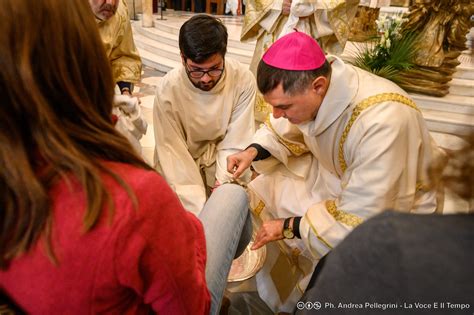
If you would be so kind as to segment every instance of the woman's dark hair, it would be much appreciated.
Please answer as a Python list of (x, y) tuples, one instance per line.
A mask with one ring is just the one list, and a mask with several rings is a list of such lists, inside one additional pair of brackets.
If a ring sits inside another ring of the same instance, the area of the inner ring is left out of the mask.
[(225, 58), (228, 36), (226, 27), (220, 20), (208, 15), (200, 14), (192, 17), (182, 25), (179, 35), (179, 44), (180, 50), (184, 57), (188, 58), (197, 63), (201, 63), (205, 61), (214, 54), (218, 53)]
[(50, 241), (51, 229), (51, 202), (48, 191), (58, 179), (75, 178), (83, 187), (87, 202), (83, 221), (86, 232), (95, 226), (105, 204), (113, 211), (113, 204), (101, 178), (101, 174), (109, 174), (134, 198), (129, 188), (118, 176), (105, 168), (101, 162), (106, 160), (128, 163), (144, 169), (150, 168), (134, 152), (127, 140), (114, 129), (111, 119), (114, 84), (110, 68), (89, 3), (83, 0), (3, 0), (0, 12), (0, 92), (2, 96), (0, 111), (0, 269), (6, 268), (10, 260), (29, 249), (43, 234), (47, 242), (48, 255), (54, 260)]
[(283, 88), (283, 91), (291, 95), (304, 91), (316, 78), (320, 76), (329, 77), (331, 71), (331, 67), (327, 60), (325, 62), (321, 67), (313, 70), (297, 71), (279, 69), (266, 64), (262, 59), (259, 63), (257, 71), (257, 82), (259, 90), (263, 95), (273, 90), (281, 83)]

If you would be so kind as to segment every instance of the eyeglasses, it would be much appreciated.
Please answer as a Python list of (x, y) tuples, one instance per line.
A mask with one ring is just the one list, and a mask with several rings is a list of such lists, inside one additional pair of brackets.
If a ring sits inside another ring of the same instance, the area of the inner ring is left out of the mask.
[(187, 73), (190, 77), (198, 79), (198, 78), (202, 78), (205, 74), (209, 74), (207, 75), (214, 77), (220, 76), (223, 73), (224, 69), (224, 67), (220, 69), (213, 69), (205, 71), (204, 70), (194, 71), (189, 70), (188, 67), (187, 63), (185, 63), (185, 68)]

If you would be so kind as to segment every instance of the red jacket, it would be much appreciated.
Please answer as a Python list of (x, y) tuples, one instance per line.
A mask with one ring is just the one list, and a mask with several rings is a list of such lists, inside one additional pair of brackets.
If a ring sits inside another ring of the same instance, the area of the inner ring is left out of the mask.
[(138, 200), (138, 209), (134, 208), (130, 199), (124, 189), (110, 178), (104, 176), (104, 180), (115, 205), (115, 213), (112, 220), (108, 221), (108, 210), (104, 209), (98, 223), (91, 231), (84, 233), (83, 224), (85, 205), (85, 194), (76, 181), (69, 187), (63, 180), (51, 190), (53, 218), (53, 248), (59, 263), (56, 267), (47, 256), (42, 238), (28, 253), (14, 260), (6, 271), (0, 271), (0, 286), (14, 301), (30, 314), (144, 314), (151, 309), (160, 314), (209, 314), (210, 298), (206, 285), (205, 274), (206, 253), (204, 233), (200, 221), (192, 214), (184, 210), (178, 199), (162, 178), (155, 172), (142, 170), (125, 164), (115, 163), (105, 163), (108, 168), (118, 174), (131, 188)]

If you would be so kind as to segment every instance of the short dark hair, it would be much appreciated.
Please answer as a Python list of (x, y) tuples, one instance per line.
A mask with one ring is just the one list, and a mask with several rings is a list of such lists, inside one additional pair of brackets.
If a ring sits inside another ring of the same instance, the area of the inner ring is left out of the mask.
[(224, 57), (226, 53), (228, 36), (227, 30), (224, 24), (220, 20), (205, 14), (200, 14), (192, 17), (182, 25), (179, 35), (179, 48), (184, 57), (198, 63), (203, 62), (213, 55), (217, 53)]
[(314, 79), (320, 76), (328, 77), (331, 72), (331, 67), (327, 59), (322, 66), (316, 69), (299, 71), (295, 70), (286, 70), (267, 65), (262, 59), (258, 65), (257, 74), (257, 82), (260, 93), (265, 94), (273, 90), (281, 83), (285, 93), (292, 94), (303, 92)]

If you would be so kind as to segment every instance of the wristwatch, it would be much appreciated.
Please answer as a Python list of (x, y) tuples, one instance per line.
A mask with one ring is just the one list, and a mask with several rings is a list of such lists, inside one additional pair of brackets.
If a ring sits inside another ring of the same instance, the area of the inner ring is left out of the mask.
[(295, 236), (293, 230), (289, 225), (290, 225), (291, 217), (290, 218), (286, 218), (284, 222), (283, 229), (283, 234), (284, 238), (289, 239), (293, 239)]

